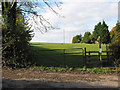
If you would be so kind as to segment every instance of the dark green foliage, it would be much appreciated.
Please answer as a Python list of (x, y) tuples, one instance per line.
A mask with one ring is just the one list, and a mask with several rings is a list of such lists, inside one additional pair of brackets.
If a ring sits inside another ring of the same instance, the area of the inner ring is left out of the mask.
[(90, 41), (90, 37), (91, 33), (89, 32), (85, 32), (84, 36), (82, 40), (83, 43), (90, 43), (91, 39)]
[(95, 26), (93, 33), (93, 37), (96, 41), (98, 37), (101, 33), (100, 30), (101, 32), (100, 28), (101, 30), (101, 22), (100, 22), (96, 25)]
[(77, 41), (76, 37), (73, 37), (72, 42), (73, 43), (77, 43)]
[(119, 32), (120, 32), (120, 23), (119, 20), (116, 24), (116, 31), (115, 29), (116, 33)]
[(108, 28), (108, 27), (105, 22), (106, 21), (103, 21), (101, 34), (101, 42), (106, 44), (110, 43), (110, 34)]
[(105, 21), (103, 21), (102, 25), (100, 21), (96, 26), (95, 24), (95, 28), (93, 32), (93, 37), (96, 42), (97, 39), (99, 35), (101, 38), (101, 43), (105, 43), (106, 44), (110, 43), (110, 35), (107, 24), (106, 25)]
[(120, 42), (115, 42), (109, 45), (111, 46), (109, 47), (111, 51), (112, 49), (113, 53), (114, 57), (113, 55), (114, 60), (114, 64), (118, 66), (119, 64), (120, 66)]
[(115, 27), (116, 27), (114, 31), (114, 36), (112, 40), (114, 42), (118, 41), (116, 42), (120, 41), (120, 23), (118, 21), (116, 25)]
[(81, 35), (77, 35), (73, 37), (72, 42), (73, 43), (80, 43), (82, 39), (82, 35), (80, 34)]
[[(30, 26), (28, 26), (28, 21), (25, 21), (25, 19), (23, 15), (19, 13), (18, 15), (16, 11), (16, 10), (14, 14), (17, 14), (13, 16), (15, 16), (16, 17), (10, 16), (13, 14), (9, 13), (11, 10), (12, 9), (10, 3), (5, 3), (9, 6), (6, 6), (8, 7), (2, 6), (4, 8), (3, 12), (4, 12), (2, 16), (3, 21), (2, 30), (2, 57), (5, 65), (11, 66), (14, 67), (18, 67), (16, 66), (22, 67), (27, 66), (29, 62), (28, 58), (29, 52), (29, 42), (32, 38), (33, 36), (32, 31)], [(16, 7), (14, 8), (14, 9), (16, 9)], [(14, 19), (14, 23), (13, 21)]]
[(120, 42), (115, 42), (111, 44), (110, 43), (110, 48), (114, 53), (115, 58), (118, 59), (120, 58)]
[(116, 25), (115, 33), (114, 37), (112, 41), (114, 41), (110, 44), (110, 48), (113, 52), (115, 60), (115, 64), (120, 64), (120, 28), (119, 21)]

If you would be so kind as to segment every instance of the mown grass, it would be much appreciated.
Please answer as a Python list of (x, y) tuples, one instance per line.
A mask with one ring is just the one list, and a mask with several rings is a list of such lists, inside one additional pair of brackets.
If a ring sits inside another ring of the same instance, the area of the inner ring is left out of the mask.
[[(73, 43), (75, 44), (69, 43), (44, 43), (34, 42), (29, 43), (33, 46), (35, 46), (49, 49), (65, 49), (78, 48), (85, 48), (86, 46), (87, 50), (88, 51), (98, 51), (99, 49), (99, 44), (92, 44), (78, 43)], [(102, 46), (102, 50), (106, 50), (106, 45), (104, 45), (102, 44), (101, 48)]]
[[(82, 52), (83, 52), (83, 51), (86, 46), (86, 50), (89, 51), (99, 51), (99, 45), (97, 44), (92, 44), (76, 43), (75, 44), (67, 43), (63, 44), (65, 43), (37, 43), (33, 42), (35, 43), (30, 43), (32, 52), (34, 56), (34, 61), (35, 61), (37, 66), (46, 66), (53, 67), (51, 66), (57, 67), (61, 67), (65, 66), (72, 67), (83, 67), (85, 64), (84, 56)], [(106, 51), (104, 50), (106, 50), (106, 45), (102, 45), (102, 50)], [(96, 61), (100, 58), (96, 57), (91, 57)], [(81, 48), (83, 49), (78, 49), (72, 50), (70, 50), (74, 48)], [(49, 50), (55, 50), (53, 49), (58, 49), (60, 50), (50, 51), (46, 51)], [(96, 64), (91, 65), (94, 67), (95, 67), (98, 65)], [(66, 55), (65, 53), (64, 55), (64, 50), (62, 49), (68, 49), (66, 50), (65, 51)], [(73, 54), (77, 52), (81, 52), (78, 54)], [(73, 53), (71, 54), (67, 54), (68, 53)]]

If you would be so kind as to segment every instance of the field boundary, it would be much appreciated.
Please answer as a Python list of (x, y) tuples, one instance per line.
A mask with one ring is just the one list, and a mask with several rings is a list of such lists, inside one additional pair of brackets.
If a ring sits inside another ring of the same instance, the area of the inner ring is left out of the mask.
[[(85, 66), (90, 66), (88, 64), (91, 62), (93, 57), (96, 57), (100, 60), (96, 60), (96, 63), (100, 63), (102, 67), (103, 66), (105, 66), (102, 64), (106, 63), (105, 67), (106, 66), (108, 66), (109, 62), (111, 59), (112, 56), (113, 58), (113, 52), (111, 51), (105, 50), (107, 51), (102, 51), (101, 53), (98, 51), (87, 51), (86, 48), (70, 48), (68, 49), (52, 49), (48, 50), (50, 49), (44, 50), (39, 50), (42, 51), (63, 51), (61, 55), (63, 55), (63, 64), (64, 62), (63, 66), (65, 67), (67, 63), (66, 60), (66, 56), (68, 55), (72, 55), (77, 54), (83, 56), (83, 60), (85, 61), (83, 61)], [(78, 52), (74, 52), (70, 53), (72, 52), (66, 52), (70, 50), (78, 50)], [(53, 58), (50, 58), (55, 60), (53, 61), (57, 61)], [(54, 56), (56, 56), (55, 54)], [(106, 54), (103, 54), (104, 53)], [(103, 58), (104, 57), (106, 58)]]
[[(92, 61), (91, 58), (91, 57), (95, 57), (94, 56), (99, 58), (99, 64), (100, 62), (102, 67), (104, 62), (105, 63), (109, 64), (109, 62), (111, 59), (109, 58), (113, 57), (113, 52), (111, 51), (107, 51), (109, 50), (98, 52), (100, 51), (86, 51), (86, 47), (84, 50), (85, 50), (85, 64), (88, 65), (86, 64)], [(93, 53), (96, 54), (98, 55), (93, 55)], [(106, 53), (106, 55), (104, 54), (102, 53)], [(107, 57), (105, 58), (102, 57)], [(92, 55), (91, 56), (91, 54), (92, 54)]]

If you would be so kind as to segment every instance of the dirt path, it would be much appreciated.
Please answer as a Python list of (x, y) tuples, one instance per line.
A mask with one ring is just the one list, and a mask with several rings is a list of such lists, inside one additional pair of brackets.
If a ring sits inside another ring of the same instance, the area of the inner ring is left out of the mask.
[(71, 73), (63, 72), (65, 73), (60, 72), (56, 72), (44, 71), (35, 70), (25, 69), (27, 70), (19, 69), (15, 70), (6, 68), (3, 68), (2, 73), (2, 83), (4, 88), (14, 87), (21, 88), (54, 88), (73, 88), (103, 88), (105, 87), (114, 88), (118, 87), (119, 83), (118, 82), (120, 78), (117, 74), (94, 74), (82, 72), (69, 72)]

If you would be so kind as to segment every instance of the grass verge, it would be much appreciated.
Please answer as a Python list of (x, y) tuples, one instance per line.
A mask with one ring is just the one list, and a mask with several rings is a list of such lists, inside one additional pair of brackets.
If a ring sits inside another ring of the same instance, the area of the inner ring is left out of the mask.
[[(48, 71), (59, 72), (70, 72), (75, 71), (82, 72), (82, 71), (95, 74), (108, 73), (116, 73), (117, 72), (115, 68), (111, 68), (99, 67), (91, 68), (87, 68), (84, 66), (83, 68), (79, 68), (67, 67), (68, 66), (64, 67), (53, 67), (39, 66), (31, 66), (33, 67), (29, 67), (27, 68), (35, 70), (46, 71), (44, 70)], [(120, 73), (120, 70), (119, 71)]]

